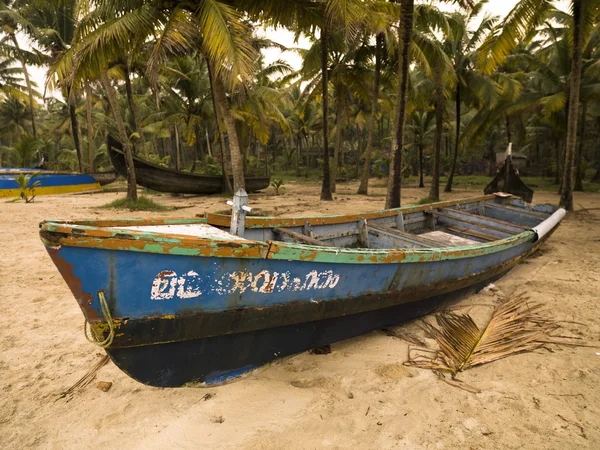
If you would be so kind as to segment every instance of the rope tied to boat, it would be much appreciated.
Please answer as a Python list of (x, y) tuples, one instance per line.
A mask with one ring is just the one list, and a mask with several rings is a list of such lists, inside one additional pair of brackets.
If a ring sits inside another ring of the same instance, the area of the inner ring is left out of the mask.
[[(112, 343), (115, 335), (114, 326), (114, 322), (111, 314), (103, 291), (99, 291), (97, 293), (101, 307), (102, 313), (109, 327), (109, 334), (105, 339), (103, 334), (89, 324), (88, 320), (84, 318), (84, 333), (87, 340), (92, 343), (102, 348), (108, 348)], [(91, 332), (88, 332), (88, 325)]]

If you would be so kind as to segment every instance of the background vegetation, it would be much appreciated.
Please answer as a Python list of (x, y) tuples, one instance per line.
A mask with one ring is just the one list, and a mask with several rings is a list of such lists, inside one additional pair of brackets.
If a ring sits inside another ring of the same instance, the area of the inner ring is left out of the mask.
[[(478, 185), (496, 172), (495, 154), (512, 142), (514, 150), (528, 158), (522, 174), (541, 178), (562, 194), (561, 203), (572, 209), (572, 191), (589, 188), (588, 182), (600, 181), (600, 76), (600, 1), (572, 0), (566, 12), (545, 0), (522, 0), (504, 19), (483, 14), (486, 1), (456, 1), (451, 13), (438, 2), (355, 0), (274, 1), (198, 0), (187, 1), (151, 0), (14, 0), (0, 5), (0, 167), (35, 165), (43, 156), (49, 169), (93, 172), (111, 168), (106, 152), (106, 136), (110, 133), (123, 142), (126, 153), (181, 170), (214, 175), (226, 172), (234, 176), (234, 190), (244, 185), (244, 175), (276, 174), (276, 178), (320, 177), (323, 181), (322, 199), (329, 200), (338, 180), (361, 178), (359, 193), (368, 194), (369, 175), (388, 179), (387, 206), (399, 206), (401, 178), (415, 177), (420, 186), (428, 185), (430, 199), (439, 198), (439, 189), (452, 190), (456, 174), (472, 176)], [(309, 49), (289, 49), (302, 59), (302, 67), (295, 71), (285, 60), (264, 64), (263, 50), (282, 46), (256, 33), (266, 27), (284, 27), (311, 41)], [(27, 69), (37, 65), (49, 68), (46, 86), (36, 86)], [(136, 198), (134, 171), (130, 169), (128, 197)]]

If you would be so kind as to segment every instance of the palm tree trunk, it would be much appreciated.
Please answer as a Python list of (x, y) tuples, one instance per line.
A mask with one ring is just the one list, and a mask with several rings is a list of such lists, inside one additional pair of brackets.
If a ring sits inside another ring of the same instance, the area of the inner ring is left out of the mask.
[(213, 74), (213, 91), (217, 105), (225, 123), (228, 137), (234, 185), (233, 184), (234, 193), (241, 189), (245, 189), (245, 185), (243, 165), (243, 159), (240, 148), (237, 133), (235, 126), (235, 121), (231, 113), (230, 107), (227, 99), (224, 85), (221, 79)]
[(343, 106), (343, 102), (341, 93), (336, 89), (336, 128), (335, 145), (333, 163), (333, 169), (331, 172), (331, 192), (334, 193), (336, 192), (337, 177), (338, 167), (340, 165), (340, 161), (342, 142), (342, 126)]
[(28, 110), (31, 118), (32, 130), (32, 134), (34, 138), (37, 138), (37, 133), (33, 104), (34, 106), (33, 91), (25, 60), (21, 53), (19, 45), (15, 34), (11, 32), (10, 37), (14, 46), (17, 51), (18, 57), (22, 66), (23, 73), (25, 80), (26, 85), (28, 92), (29, 101)]
[(85, 83), (86, 97), (86, 114), (87, 124), (88, 146), (88, 156), (89, 172), (95, 172), (95, 156), (93, 138), (94, 130), (93, 132), (92, 113), (92, 93), (90, 85), (86, 79)]
[(83, 157), (81, 150), (79, 135), (79, 126), (77, 118), (75, 105), (71, 104), (76, 100), (68, 98), (69, 113), (74, 144), (78, 161), (79, 172), (83, 173), (84, 170)]
[(178, 129), (176, 125), (173, 126), (174, 130), (175, 150), (175, 168), (178, 172), (182, 170), (182, 161), (180, 144), (179, 133)]
[(494, 146), (495, 148), (494, 142), (495, 144), (494, 137), (494, 133), (491, 134), (490, 139), (488, 150), (489, 152), (489, 171), (488, 173), (490, 177), (493, 177), (495, 173), (495, 161), (496, 163), (495, 157)]
[(129, 108), (131, 112), (133, 120), (134, 132), (138, 134), (143, 149), (142, 153), (146, 155), (145, 143), (142, 135), (140, 129), (139, 120), (139, 116), (135, 102), (133, 94), (132, 86), (130, 78), (130, 70), (128, 65), (125, 65), (125, 83), (127, 99)]
[(425, 187), (424, 186), (424, 177), (423, 156), (424, 151), (423, 147), (423, 143), (419, 141), (418, 146), (419, 170), (419, 188)]
[(560, 175), (561, 171), (561, 165), (560, 154), (561, 156), (560, 147), (560, 143), (562, 142), (558, 138), (555, 142), (555, 148), (556, 168), (554, 184), (557, 185), (560, 183), (561, 177)]
[(205, 126), (205, 133), (206, 141), (208, 156), (213, 157), (213, 153), (211, 141), (209, 136), (208, 127), (209, 126)]
[(216, 126), (216, 130), (219, 134), (220, 152), (220, 160), (222, 169), (223, 183), (223, 189), (224, 193), (233, 193), (233, 187), (232, 187), (227, 168), (226, 157), (226, 149), (224, 137), (220, 123), (220, 116), (215, 97), (215, 89), (213, 75), (209, 61), (206, 58), (207, 69), (211, 91), (211, 96)]
[(447, 182), (445, 189), (445, 192), (451, 192), (452, 190), (453, 179), (455, 174), (458, 153), (460, 133), (461, 113), (460, 79), (457, 83), (455, 95), (456, 107), (456, 134), (454, 151), (453, 160), (450, 173)]
[(433, 152), (433, 157), (432, 180), (429, 197), (433, 201), (439, 200), (440, 168), (440, 158), (443, 130), (443, 121), (444, 97), (442, 75), (442, 69), (440, 64), (436, 64), (434, 68), (435, 100), (435, 109), (436, 125)]
[[(310, 166), (310, 150), (315, 147), (314, 146), (314, 135), (313, 138), (313, 144), (311, 147), (308, 138), (308, 136), (306, 136), (306, 145), (305, 156), (306, 162), (305, 160), (306, 165), (305, 172), (305, 178), (308, 178), (309, 174)], [(299, 138), (302, 139), (302, 138), (303, 137)]]
[(133, 200), (137, 200), (137, 191), (136, 180), (131, 142), (129, 140), (119, 106), (116, 93), (109, 79), (106, 71), (103, 71), (100, 76), (100, 80), (106, 92), (109, 104), (112, 111), (116, 126), (119, 134), (119, 138), (123, 144), (125, 159), (127, 170), (127, 198)]
[(582, 105), (582, 112), (580, 132), (580, 138), (579, 142), (577, 146), (577, 150), (575, 160), (576, 165), (575, 168), (575, 184), (574, 191), (583, 191), (583, 178), (584, 176), (582, 168), (582, 163), (584, 147), (584, 138), (586, 130), (587, 102), (586, 100), (583, 100)]
[(362, 176), (361, 175), (360, 183), (357, 194), (362, 195), (368, 195), (368, 182), (370, 175), (371, 154), (372, 152), (374, 132), (377, 109), (380, 80), (381, 64), (381, 52), (383, 45), (383, 41), (384, 37), (383, 33), (378, 33), (376, 37), (375, 60), (375, 68), (372, 97), (371, 111), (369, 117), (367, 136), (367, 142), (365, 152), (365, 157)]
[(400, 76), (398, 100), (395, 128), (392, 150), (392, 159), (390, 164), (388, 188), (385, 206), (387, 208), (392, 208), (399, 207), (401, 203), (402, 154), (404, 139), (404, 129), (406, 112), (408, 84), (408, 75), (410, 59), (409, 51), (412, 39), (413, 30), (414, 0), (401, 0), (401, 14), (399, 32), (399, 56)]
[(333, 200), (331, 188), (331, 183), (329, 161), (328, 132), (328, 75), (327, 71), (328, 53), (327, 45), (328, 37), (326, 21), (325, 19), (321, 31), (321, 60), (322, 84), (323, 138), (324, 157), (323, 166), (323, 178), (320, 199), (326, 201), (331, 201)]
[(301, 152), (301, 148), (302, 144), (300, 135), (298, 135), (297, 138), (297, 143), (296, 164), (296, 176), (299, 177), (301, 176), (300, 168)]
[(582, 62), (583, 22), (583, 12), (585, 0), (572, 0), (573, 20), (573, 47), (570, 78), (568, 124), (565, 151), (565, 162), (563, 176), (563, 185), (561, 192), (560, 205), (568, 211), (573, 211), (574, 207), (573, 202), (573, 186), (574, 164), (577, 139), (577, 126), (578, 122), (580, 89)]

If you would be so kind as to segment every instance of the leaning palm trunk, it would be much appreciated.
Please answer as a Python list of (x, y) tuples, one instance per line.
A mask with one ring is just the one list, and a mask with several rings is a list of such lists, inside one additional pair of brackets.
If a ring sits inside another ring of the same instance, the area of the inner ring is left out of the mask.
[(331, 183), (329, 161), (328, 134), (328, 81), (327, 66), (328, 56), (327, 43), (328, 37), (326, 21), (325, 19), (321, 30), (321, 60), (322, 82), (323, 136), (324, 155), (323, 168), (323, 177), (321, 195), (319, 199), (329, 201), (333, 200), (331, 189)]
[(572, 0), (573, 16), (573, 49), (571, 67), (568, 112), (568, 124), (565, 151), (565, 160), (560, 201), (560, 205), (568, 211), (573, 211), (573, 186), (574, 164), (577, 139), (577, 129), (579, 110), (580, 87), (582, 63), (583, 21), (582, 13), (583, 11), (585, 0)]
[(103, 71), (100, 76), (100, 80), (105, 90), (113, 115), (119, 136), (119, 138), (123, 144), (125, 159), (127, 170), (127, 198), (133, 200), (137, 200), (137, 190), (132, 148), (131, 143), (127, 135), (124, 123), (115, 91), (109, 79), (107, 72)]
[(432, 181), (430, 191), (429, 198), (433, 201), (439, 200), (440, 168), (440, 157), (443, 129), (443, 121), (444, 97), (442, 75), (442, 68), (440, 64), (436, 63), (434, 70), (435, 98), (435, 108), (436, 124), (433, 153)]
[(26, 85), (28, 92), (29, 101), (28, 110), (31, 118), (32, 130), (32, 134), (34, 138), (37, 138), (37, 133), (33, 104), (34, 106), (33, 91), (25, 60), (21, 53), (19, 45), (15, 34), (11, 33), (10, 37), (17, 52), (20, 63), (21, 63)]
[(71, 98), (71, 95), (69, 95), (68, 103), (70, 120), (72, 132), (72, 135), (76, 152), (78, 162), (79, 172), (83, 173), (84, 170), (83, 157), (81, 150), (79, 135), (79, 126), (77, 118), (75, 105), (73, 104), (76, 100), (75, 98)]
[(369, 116), (367, 138), (367, 142), (365, 152), (365, 159), (363, 169), (357, 194), (364, 195), (368, 195), (368, 182), (370, 175), (371, 154), (372, 152), (375, 124), (377, 109), (381, 67), (381, 50), (383, 43), (383, 33), (378, 33), (376, 37), (375, 62), (375, 69), (373, 86), (371, 112)]
[(390, 165), (388, 187), (385, 206), (387, 208), (400, 207), (402, 170), (402, 154), (404, 139), (404, 129), (406, 113), (408, 82), (408, 75), (410, 59), (409, 54), (413, 31), (414, 0), (402, 0), (401, 5), (401, 14), (399, 32), (399, 46), (400, 55), (399, 59), (400, 75), (398, 101), (394, 136), (392, 150), (392, 159)]
[(461, 112), (460, 82), (460, 77), (458, 77), (455, 95), (456, 105), (456, 133), (453, 160), (450, 173), (447, 182), (445, 189), (445, 192), (451, 192), (452, 190), (453, 180), (455, 173), (457, 161), (459, 145), (460, 134)]
[(221, 129), (221, 124), (219, 110), (215, 98), (215, 91), (213, 75), (209, 61), (206, 58), (207, 69), (211, 91), (211, 97), (214, 115), (215, 117), (216, 131), (219, 135), (220, 153), (220, 161), (222, 169), (223, 185), (225, 192), (230, 194), (233, 193), (233, 188), (230, 181), (227, 168), (225, 152), (226, 152), (226, 148), (223, 133)]
[(213, 86), (215, 98), (217, 104), (224, 121), (228, 136), (234, 185), (233, 188), (235, 193), (240, 189), (245, 189), (245, 185), (243, 165), (243, 161), (235, 126), (235, 121), (232, 115), (225, 92), (225, 88), (221, 79), (213, 73)]
[(85, 83), (86, 97), (86, 114), (87, 124), (88, 146), (88, 152), (89, 172), (95, 172), (95, 158), (93, 140), (93, 135), (92, 110), (92, 93), (90, 85), (87, 79)]

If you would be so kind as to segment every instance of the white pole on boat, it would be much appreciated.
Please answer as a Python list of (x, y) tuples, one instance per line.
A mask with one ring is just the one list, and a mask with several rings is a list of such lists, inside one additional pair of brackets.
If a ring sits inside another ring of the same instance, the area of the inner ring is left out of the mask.
[(240, 188), (235, 194), (232, 201), (227, 201), (227, 204), (233, 208), (231, 219), (230, 233), (243, 238), (245, 225), (245, 217), (246, 213), (252, 211), (252, 208), (248, 207), (248, 196), (245, 190)]

